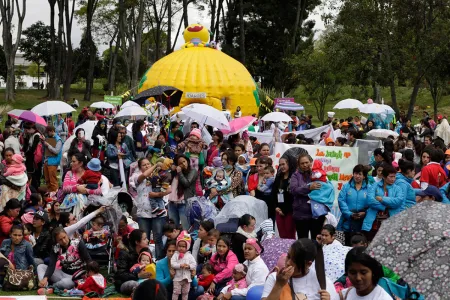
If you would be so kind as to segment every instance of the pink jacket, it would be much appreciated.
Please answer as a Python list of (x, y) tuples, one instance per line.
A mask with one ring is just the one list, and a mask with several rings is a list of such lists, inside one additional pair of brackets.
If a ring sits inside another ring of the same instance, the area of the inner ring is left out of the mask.
[(226, 259), (224, 260), (219, 259), (219, 255), (217, 252), (213, 254), (210, 260), (210, 265), (211, 263), (215, 276), (214, 283), (219, 283), (232, 277), (232, 273), (235, 266), (239, 263), (237, 258), (235, 254), (230, 250), (229, 249)]
[(227, 283), (227, 286), (230, 285), (229, 289), (228, 287), (228, 292), (230, 292), (234, 289), (240, 289), (247, 288), (248, 286), (246, 281), (246, 277), (245, 277), (238, 281), (237, 282), (233, 279)]
[(26, 170), (26, 169), (25, 165), (21, 164), (10, 164), (7, 169), (3, 175), (6, 177), (9, 176), (15, 176), (23, 174)]

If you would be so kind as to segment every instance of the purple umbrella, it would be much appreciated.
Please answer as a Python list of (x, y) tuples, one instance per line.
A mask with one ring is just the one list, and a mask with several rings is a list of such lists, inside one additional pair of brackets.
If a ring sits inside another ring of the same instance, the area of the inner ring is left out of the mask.
[(30, 111), (23, 111), (18, 117), (18, 119), (23, 121), (30, 122), (34, 123), (38, 125), (47, 126), (47, 124), (45, 120), (40, 116)]

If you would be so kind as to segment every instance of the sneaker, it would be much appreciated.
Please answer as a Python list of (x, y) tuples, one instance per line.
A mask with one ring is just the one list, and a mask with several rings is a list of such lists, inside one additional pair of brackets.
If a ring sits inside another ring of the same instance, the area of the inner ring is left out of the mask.
[(157, 213), (158, 218), (159, 217), (163, 217), (167, 216), (167, 211), (163, 209), (161, 210)]
[(37, 292), (38, 294), (39, 295), (46, 295), (53, 294), (53, 289), (51, 288), (40, 288), (40, 290), (39, 288)]

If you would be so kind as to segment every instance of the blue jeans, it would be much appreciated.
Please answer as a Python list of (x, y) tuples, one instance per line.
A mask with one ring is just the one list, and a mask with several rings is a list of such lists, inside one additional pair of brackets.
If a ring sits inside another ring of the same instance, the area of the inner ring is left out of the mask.
[(180, 222), (184, 230), (188, 230), (190, 226), (186, 216), (186, 204), (184, 203), (180, 203), (180, 204), (172, 202), (169, 202), (168, 206), (169, 212), (169, 218), (173, 220), (177, 226)]
[(157, 218), (138, 218), (139, 228), (147, 234), (147, 238), (150, 239), (152, 232), (153, 234), (153, 238), (155, 242), (155, 246), (156, 256), (158, 260), (164, 258), (165, 255), (163, 249), (163, 244), (162, 240), (163, 232), (163, 226), (166, 222), (166, 217), (159, 217)]
[(246, 297), (244, 296), (232, 296), (231, 300), (246, 300)]

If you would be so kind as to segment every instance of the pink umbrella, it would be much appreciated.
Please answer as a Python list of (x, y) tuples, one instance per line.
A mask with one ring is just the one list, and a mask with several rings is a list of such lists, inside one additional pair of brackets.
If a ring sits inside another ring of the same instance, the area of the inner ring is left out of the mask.
[(23, 111), (19, 116), (18, 114), (18, 119), (23, 121), (35, 123), (37, 125), (47, 126), (47, 124), (45, 120), (40, 116), (30, 111)]
[(253, 124), (253, 122), (257, 120), (257, 118), (250, 116), (244, 116), (246, 117), (236, 118), (229, 122), (230, 130), (226, 130), (224, 129), (220, 131), (222, 131), (224, 135), (233, 135), (238, 133), (247, 128), (251, 125)]

